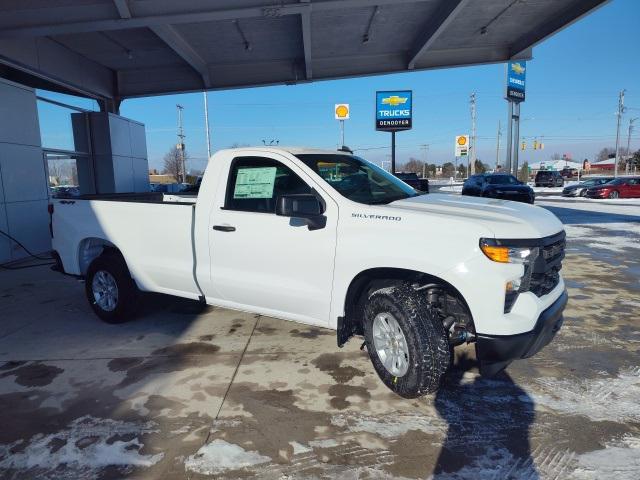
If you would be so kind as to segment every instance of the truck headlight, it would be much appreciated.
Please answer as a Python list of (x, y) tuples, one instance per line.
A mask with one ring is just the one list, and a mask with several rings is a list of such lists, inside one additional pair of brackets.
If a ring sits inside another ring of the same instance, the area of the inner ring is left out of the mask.
[(499, 244), (495, 239), (490, 239), (482, 238), (480, 241), (480, 247), (483, 252), (490, 260), (501, 263), (511, 263), (529, 265), (537, 256), (537, 247), (516, 247)]

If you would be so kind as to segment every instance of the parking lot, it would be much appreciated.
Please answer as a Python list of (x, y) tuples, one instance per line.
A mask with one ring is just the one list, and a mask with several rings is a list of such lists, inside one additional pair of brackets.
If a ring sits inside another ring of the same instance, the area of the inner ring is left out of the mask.
[(472, 347), (459, 352), (447, 385), (436, 395), (408, 401), (394, 395), (381, 384), (357, 338), (341, 349), (336, 348), (335, 332), (213, 307), (201, 312), (193, 303), (152, 295), (144, 297), (137, 320), (114, 326), (101, 323), (90, 311), (81, 281), (52, 272), (46, 267), (0, 273), (0, 476), (7, 479), (150, 478), (293, 478), (580, 479), (638, 479), (640, 473), (640, 206), (610, 205), (595, 207), (585, 203), (544, 201), (537, 202), (562, 218), (569, 238), (563, 270), (570, 296), (563, 329), (553, 342), (534, 358), (516, 363), (495, 379), (478, 377)]

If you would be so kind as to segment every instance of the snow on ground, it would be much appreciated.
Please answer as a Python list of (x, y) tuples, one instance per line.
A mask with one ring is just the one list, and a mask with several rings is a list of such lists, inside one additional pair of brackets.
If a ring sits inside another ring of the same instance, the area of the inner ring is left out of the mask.
[[(149, 467), (161, 460), (164, 454), (146, 455), (140, 453), (143, 446), (138, 436), (154, 432), (154, 422), (149, 422), (142, 424), (85, 416), (75, 420), (65, 429), (49, 435), (37, 434), (30, 439), (27, 446), (23, 448), (23, 439), (8, 445), (0, 445), (0, 471), (11, 469), (23, 470), (35, 469), (40, 472), (39, 478), (62, 478), (55, 471), (63, 466), (66, 478), (92, 478), (101, 468), (111, 465)], [(18, 453), (8, 453), (20, 449)]]
[(443, 422), (439, 421), (434, 422), (434, 419), (420, 415), (406, 414), (399, 414), (381, 419), (377, 417), (351, 414), (347, 416), (343, 415), (337, 415), (332, 418), (331, 423), (336, 426), (345, 427), (352, 432), (363, 432), (376, 433), (386, 438), (396, 438), (406, 433), (411, 430), (417, 430), (432, 434), (446, 431), (446, 426)]
[(438, 190), (441, 192), (462, 192), (463, 185), (459, 185), (453, 184), (455, 185), (449, 185), (441, 187)]
[(615, 205), (628, 206), (640, 206), (640, 198), (629, 198), (607, 199), (595, 199), (583, 197), (567, 197), (552, 195), (547, 196), (541, 196), (537, 198), (537, 202), (552, 201), (556, 203), (559, 201), (565, 201), (569, 204), (575, 205), (580, 203), (593, 205), (595, 204), (599, 204), (607, 206)]
[(626, 436), (618, 442), (606, 445), (604, 449), (589, 452), (582, 454), (577, 457), (577, 467), (570, 477), (571, 479), (580, 480), (637, 480), (640, 469), (640, 438), (630, 436)]
[[(585, 243), (588, 247), (604, 249), (616, 252), (621, 252), (627, 249), (640, 249), (640, 223), (630, 223), (606, 223), (571, 225), (564, 225), (568, 238), (579, 240)], [(615, 231), (621, 232), (624, 234), (610, 234)], [(604, 236), (602, 230), (609, 231)]]
[(204, 475), (214, 475), (219, 474), (225, 471), (239, 469), (250, 466), (266, 463), (271, 461), (270, 457), (264, 456), (255, 451), (247, 451), (238, 445), (232, 444), (220, 439), (216, 439), (200, 448), (194, 455), (189, 456), (185, 462), (185, 469), (191, 471)]
[(617, 377), (603, 375), (599, 378), (579, 380), (564, 378), (560, 379), (551, 377), (537, 379), (537, 384), (542, 387), (542, 391), (534, 390), (528, 392), (536, 403), (560, 412), (573, 415), (583, 415), (595, 421), (640, 422), (640, 410), (637, 405), (640, 397), (640, 366), (621, 371)]
[(468, 479), (481, 480), (493, 480), (502, 479), (509, 480), (522, 479), (533, 480), (539, 478), (536, 467), (533, 463), (530, 458), (524, 457), (516, 458), (507, 449), (503, 448), (492, 447), (487, 449), (486, 455), (476, 458), (474, 462), (463, 467), (460, 470), (452, 472), (440, 472), (429, 478), (433, 480), (464, 480)]

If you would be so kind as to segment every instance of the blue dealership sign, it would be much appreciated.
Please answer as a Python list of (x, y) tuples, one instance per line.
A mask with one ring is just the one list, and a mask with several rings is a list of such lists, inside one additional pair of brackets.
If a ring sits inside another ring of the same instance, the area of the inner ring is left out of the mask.
[(402, 91), (380, 91), (376, 92), (376, 130), (387, 131), (395, 131), (408, 130), (412, 128), (412, 90), (404, 90)]
[(506, 95), (506, 99), (518, 103), (525, 100), (526, 72), (526, 61), (512, 61), (507, 64), (507, 76)]

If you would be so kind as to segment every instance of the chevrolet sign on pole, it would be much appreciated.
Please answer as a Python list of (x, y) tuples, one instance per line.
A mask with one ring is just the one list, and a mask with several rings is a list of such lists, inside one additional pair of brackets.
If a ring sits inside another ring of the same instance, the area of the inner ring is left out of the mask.
[(395, 175), (395, 135), (397, 131), (408, 130), (412, 128), (412, 90), (403, 90), (401, 91), (376, 91), (376, 112), (375, 116), (376, 126), (376, 130), (390, 132), (391, 136), (391, 173)]
[(518, 103), (525, 100), (526, 70), (526, 62), (522, 61), (512, 61), (507, 64), (507, 74), (506, 99)]
[(518, 145), (520, 140), (519, 135), (520, 107), (520, 103), (525, 100), (526, 75), (527, 64), (523, 61), (512, 61), (507, 63), (507, 73), (505, 97), (508, 102), (509, 108), (508, 119), (507, 150), (507, 173), (511, 173), (517, 177), (518, 175)]
[(380, 91), (376, 92), (376, 130), (385, 131), (395, 131), (408, 130), (412, 128), (412, 91)]

